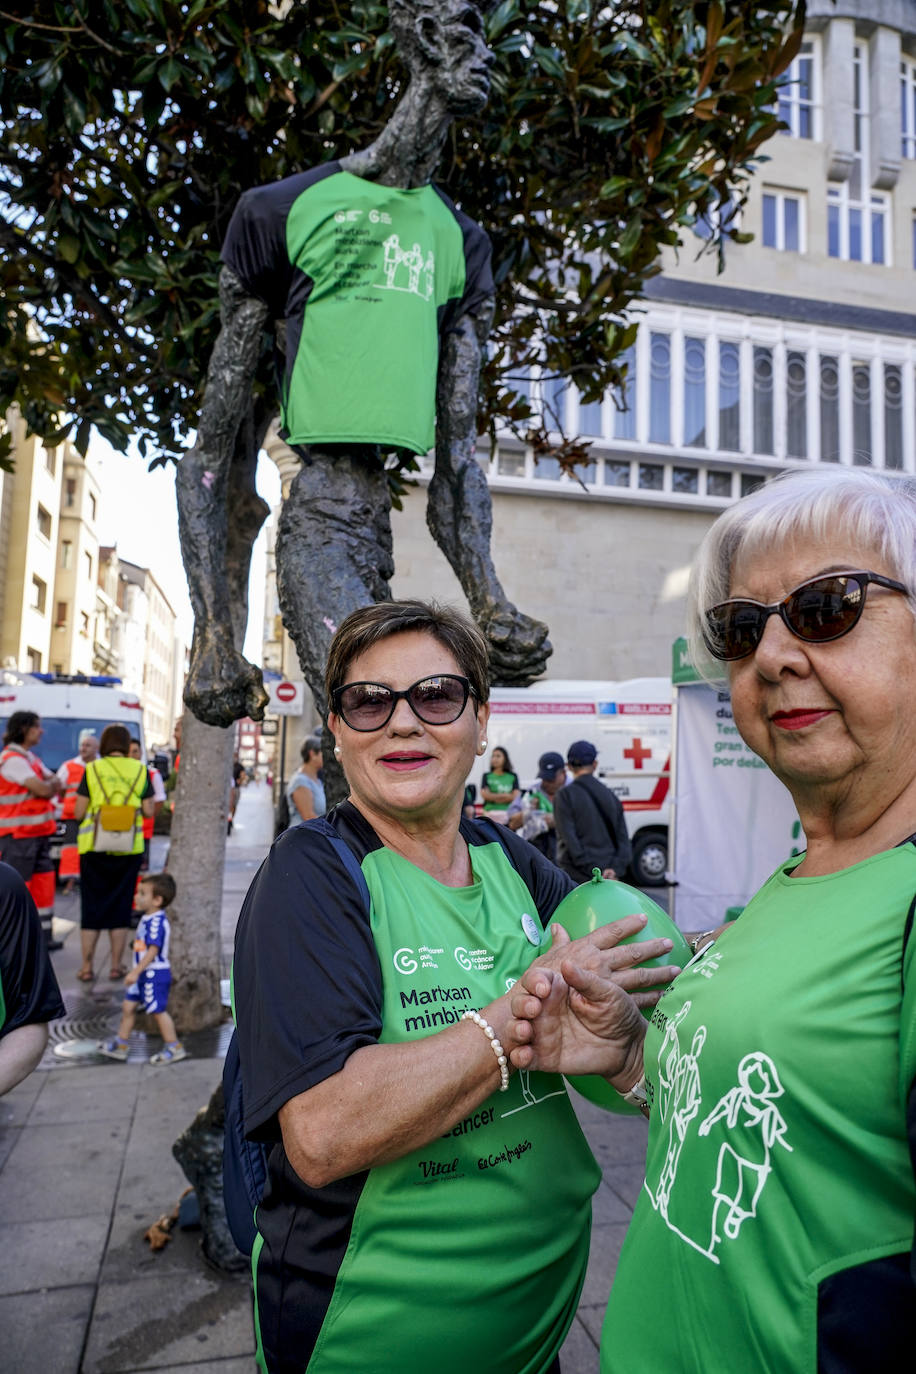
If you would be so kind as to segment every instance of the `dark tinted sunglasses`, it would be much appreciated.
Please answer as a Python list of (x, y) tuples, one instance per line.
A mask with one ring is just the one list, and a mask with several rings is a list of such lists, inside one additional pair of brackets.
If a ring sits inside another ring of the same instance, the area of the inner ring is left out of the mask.
[(431, 725), (444, 725), (452, 723), (460, 717), (473, 690), (468, 679), (462, 676), (447, 674), (425, 677), (404, 691), (397, 691), (385, 685), (371, 682), (359, 682), (347, 684), (334, 690), (331, 696), (332, 708), (352, 730), (365, 732), (377, 730), (388, 724), (399, 700), (404, 699), (421, 722)]
[(842, 637), (856, 625), (864, 609), (867, 585), (873, 583), (908, 595), (907, 588), (898, 582), (878, 574), (862, 571), (851, 571), (817, 577), (802, 584), (780, 602), (768, 605), (747, 599), (732, 599), (712, 607), (706, 613), (705, 642), (711, 654), (720, 660), (733, 661), (747, 657), (758, 647), (770, 615), (778, 615), (795, 636), (809, 643), (825, 643)]

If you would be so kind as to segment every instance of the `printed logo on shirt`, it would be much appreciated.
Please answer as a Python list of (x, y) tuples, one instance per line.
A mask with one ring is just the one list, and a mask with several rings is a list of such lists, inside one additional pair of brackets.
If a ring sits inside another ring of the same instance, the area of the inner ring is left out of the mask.
[(495, 956), (485, 949), (468, 950), (464, 947), (456, 947), (454, 951), (455, 959), (461, 967), (469, 971), (474, 970), (481, 972), (487, 972), (492, 971), (495, 961)]
[(374, 282), (375, 289), (400, 291), (415, 295), (426, 301), (432, 297), (435, 285), (435, 254), (431, 249), (424, 255), (421, 245), (416, 242), (408, 249), (403, 248), (398, 233), (393, 233), (384, 242), (384, 268), (385, 282)]
[(403, 975), (408, 976), (416, 972), (419, 968), (430, 969), (439, 969), (439, 957), (445, 954), (444, 947), (436, 947), (420, 946), (415, 950), (409, 947), (402, 947), (393, 954), (393, 963), (396, 970)]

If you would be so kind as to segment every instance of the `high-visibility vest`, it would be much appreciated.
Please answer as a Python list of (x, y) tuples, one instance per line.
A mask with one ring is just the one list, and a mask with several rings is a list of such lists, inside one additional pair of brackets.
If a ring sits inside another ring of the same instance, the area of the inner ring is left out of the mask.
[(89, 807), (80, 825), (78, 835), (78, 847), (80, 854), (92, 851), (94, 846), (95, 818), (100, 807), (106, 803), (136, 806), (132, 854), (143, 853), (143, 843), (140, 804), (148, 779), (146, 767), (139, 761), (123, 757), (105, 757), (94, 761), (87, 766), (85, 774), (89, 792)]
[(74, 820), (76, 795), (85, 771), (85, 765), (81, 758), (77, 757), (67, 761), (63, 766), (66, 771), (66, 779), (64, 785), (64, 791), (61, 795), (61, 820)]
[[(53, 799), (37, 797), (27, 790), (23, 784), (9, 781), (0, 772), (0, 835), (11, 835), (15, 838), (37, 838), (53, 834), (56, 829)], [(24, 749), (6, 747), (0, 755), (0, 771), (10, 758), (26, 759), (38, 779), (45, 780), (45, 772), (39, 761)]]

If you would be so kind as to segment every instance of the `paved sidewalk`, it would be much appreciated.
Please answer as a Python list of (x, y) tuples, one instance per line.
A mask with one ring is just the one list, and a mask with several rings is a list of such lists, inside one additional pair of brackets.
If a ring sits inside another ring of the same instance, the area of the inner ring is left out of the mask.
[[(160, 1046), (157, 1037), (135, 1036), (129, 1063), (60, 1061), (49, 1051), (39, 1069), (0, 1103), (0, 1368), (14, 1374), (121, 1374), (144, 1370), (252, 1374), (255, 1368), (250, 1286), (247, 1276), (227, 1277), (208, 1268), (199, 1254), (199, 1232), (174, 1230), (166, 1248), (154, 1253), (142, 1237), (150, 1224), (173, 1209), (188, 1185), (171, 1152), (171, 1144), (207, 1100), (219, 1077), (225, 1036), (205, 1035), (193, 1046), (195, 1057), (173, 1066), (156, 1068), (147, 1059)], [(646, 1130), (643, 1120), (606, 1113), (577, 1098), (582, 1123), (605, 1174), (595, 1202), (591, 1258), (579, 1310), (562, 1354), (564, 1374), (596, 1374), (601, 1320), (622, 1240), (641, 1182)], [(244, 893), (273, 836), (267, 788), (252, 783), (243, 791), (226, 858), (223, 910), (223, 943), (227, 974), (235, 923)], [(87, 991), (74, 977), (79, 964), (78, 928), (72, 929), (54, 963), (72, 1024), (54, 1031), (58, 1041), (117, 1021), (122, 989), (106, 980), (107, 958), (96, 956), (104, 977)], [(76, 898), (58, 899), (57, 916), (79, 921)], [(161, 862), (163, 841), (154, 841), (154, 862)]]

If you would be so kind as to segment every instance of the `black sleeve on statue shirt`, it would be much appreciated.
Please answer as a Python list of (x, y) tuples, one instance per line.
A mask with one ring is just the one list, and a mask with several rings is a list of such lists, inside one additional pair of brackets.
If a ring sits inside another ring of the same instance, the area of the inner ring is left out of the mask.
[(286, 832), (273, 846), (247, 894), (238, 923), (233, 968), (235, 1008), (245, 1092), (245, 1131), (252, 1138), (269, 1142), (280, 1138), (275, 1115), (286, 1102), (338, 1072), (357, 1048), (377, 1042), (381, 1031), (382, 995), (381, 973), (364, 902), (328, 839), (302, 825)]
[(6, 864), (0, 863), (0, 977), (6, 1016), (0, 1030), (0, 1037), (24, 1025), (47, 1022), (64, 1016), (66, 1011), (46, 947), (37, 909), (24, 883), (17, 873)]

